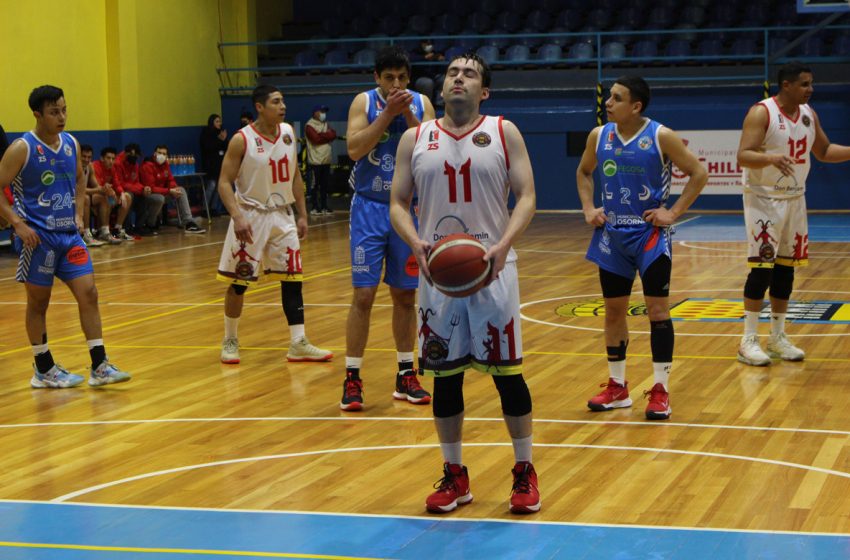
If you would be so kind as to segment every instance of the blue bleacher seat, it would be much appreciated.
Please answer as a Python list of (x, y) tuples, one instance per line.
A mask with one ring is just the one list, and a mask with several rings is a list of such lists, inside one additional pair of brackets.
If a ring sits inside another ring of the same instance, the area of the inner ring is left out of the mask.
[[(638, 58), (653, 58), (657, 56), (658, 52), (658, 46), (655, 40), (640, 40), (635, 43), (632, 48), (632, 56)], [(644, 63), (652, 61), (650, 60), (645, 60)]]
[(708, 56), (717, 57), (721, 56), (723, 48), (722, 43), (719, 39), (711, 38), (700, 40), (697, 47), (697, 53), (701, 56)]
[(503, 7), (503, 3), (499, 0), (483, 0), (479, 6), (480, 11), (492, 17), (496, 17), (502, 11)]
[(510, 62), (526, 62), (530, 60), (531, 56), (530, 49), (526, 46), (522, 44), (515, 44), (506, 49), (504, 60)]
[(648, 19), (645, 23), (645, 29), (663, 29), (671, 26), (673, 22), (673, 13), (669, 8), (663, 7), (655, 7), (650, 13)]
[(362, 49), (356, 52), (353, 57), (353, 61), (355, 64), (359, 64), (372, 67), (375, 63), (375, 58), (376, 54), (375, 51), (369, 48), (365, 48), (367, 49)]
[[(518, 37), (512, 42), (519, 44), (525, 45), (531, 49), (537, 48), (546, 38), (542, 36), (537, 36), (535, 37)], [(524, 28), (517, 33), (522, 34), (530, 34), (539, 33), (536, 31), (528, 28)]]
[(512, 33), (517, 31), (521, 27), (523, 20), (521, 16), (513, 12), (502, 12), (496, 19), (495, 26), (508, 32)]
[(594, 50), (592, 45), (587, 42), (578, 42), (571, 46), (568, 53), (568, 58), (575, 61), (582, 62), (586, 62), (592, 60), (594, 57)]
[[(446, 12), (446, 2), (439, 0), (430, 0), (420, 5), (422, 10), (424, 14), (432, 18), (436, 17)], [(376, 2), (376, 4), (382, 4), (377, 2)]]
[(499, 49), (492, 45), (485, 45), (478, 48), (476, 52), (482, 58), (489, 64), (491, 65), (499, 61)]
[(376, 51), (385, 46), (390, 45), (390, 39), (388, 35), (381, 33), (376, 33), (369, 36), (370, 41), (367, 43), (361, 43), (355, 46), (355, 49), (359, 50), (365, 48), (371, 49)]
[(415, 14), (417, 5), (412, 2), (397, 2), (393, 4), (391, 9), (393, 16), (399, 19), (404, 20), (409, 18)]
[(835, 55), (847, 57), (850, 56), (850, 35), (841, 35), (836, 37), (834, 41), (832, 50)]
[(543, 45), (538, 49), (537, 58), (542, 61), (547, 62), (559, 61), (563, 57), (561, 46), (556, 44), (548, 43)]
[(510, 42), (510, 39), (505, 37), (496, 37), (493, 35), (499, 35), (507, 33), (507, 30), (503, 29), (495, 28), (484, 38), (483, 43), (485, 45), (494, 46), (500, 49), (507, 47)]
[(337, 48), (326, 53), (324, 59), (324, 66), (335, 66), (349, 63), (348, 51), (341, 48)]
[(319, 65), (319, 56), (315, 51), (311, 50), (307, 50), (299, 52), (295, 55), (294, 60), (294, 64), (297, 66), (314, 66)]
[(434, 34), (441, 35), (456, 34), (460, 29), (460, 19), (454, 14), (445, 13), (435, 18), (432, 33)]
[(624, 10), (616, 20), (621, 21), (633, 29), (642, 29), (648, 13), (649, 12), (640, 6), (632, 5)]
[(505, 3), (506, 9), (513, 12), (524, 16), (526, 14), (531, 11), (533, 7), (532, 3), (528, 0), (506, 0)]
[(404, 30), (404, 19), (393, 15), (388, 15), (381, 18), (378, 23), (378, 26), (381, 32), (390, 35), (398, 35)]
[(407, 29), (411, 32), (410, 35), (424, 35), (428, 34), (431, 28), (431, 20), (426, 16), (421, 14), (417, 14), (408, 19)]
[(737, 15), (737, 10), (733, 4), (719, 3), (710, 9), (708, 21), (710, 27), (729, 27), (733, 25)]
[(562, 33), (569, 33), (565, 28), (558, 27), (554, 27), (549, 30), (550, 36), (545, 39), (547, 43), (557, 45), (563, 49), (566, 45), (572, 41), (572, 39), (566, 36), (562, 36), (560, 37), (551, 35)]
[(365, 37), (380, 30), (374, 28), (373, 20), (366, 16), (361, 15), (350, 21), (347, 26), (348, 27), (347, 31), (354, 36)]
[(788, 39), (781, 37), (774, 37), (771, 35), (768, 40), (768, 48), (770, 53), (773, 54), (777, 53), (785, 48), (785, 46), (789, 43)]
[(675, 34), (673, 38), (687, 41), (692, 42), (697, 39), (697, 33), (693, 31), (696, 27), (692, 24), (679, 24), (674, 28), (681, 31)]
[(569, 31), (574, 31), (581, 27), (584, 22), (584, 15), (579, 9), (567, 9), (560, 12), (556, 17), (554, 23), (555, 26), (563, 28)]
[[(822, 39), (817, 36), (810, 36), (802, 43), (800, 52), (802, 56), (809, 57), (818, 57), (824, 55), (824, 47)], [(833, 50), (833, 53), (837, 55), (840, 54), (846, 55), (850, 53)]]
[(667, 45), (665, 51), (666, 56), (675, 57), (685, 57), (691, 55), (691, 46), (690, 42), (682, 39), (672, 39)]
[[(469, 37), (471, 38), (459, 38), (455, 40), (453, 46), (457, 47), (465, 51), (474, 51), (481, 44), (480, 39)], [(460, 35), (474, 35), (475, 31), (471, 29), (465, 29), (460, 32)]]
[(474, 31), (474, 33), (481, 34), (485, 33), (490, 30), (493, 24), (491, 18), (486, 13), (480, 12), (476, 12), (469, 18), (468, 23)]
[(701, 26), (705, 20), (705, 10), (698, 6), (692, 5), (688, 5), (681, 10), (681, 14), (678, 19), (681, 24), (690, 24), (696, 27)]
[(449, 61), (457, 56), (464, 54), (468, 49), (461, 48), (456, 46), (448, 48), (444, 51), (444, 55), (447, 61)]
[(315, 42), (311, 45), (311, 49), (318, 53), (322, 54), (331, 48), (331, 44), (326, 41), (330, 38), (323, 35), (315, 35), (310, 38)]
[(322, 29), (324, 33), (332, 37), (338, 37), (345, 31), (345, 27), (342, 19), (327, 19), (322, 22)]
[(755, 39), (744, 37), (739, 37), (733, 41), (732, 45), (730, 46), (729, 53), (733, 55), (750, 55), (754, 58), (761, 56), (763, 52), (759, 47)]
[(745, 6), (743, 16), (741, 23), (743, 27), (757, 27), (766, 25), (770, 16), (771, 10), (767, 9), (760, 3), (752, 3)]
[(543, 32), (549, 29), (551, 25), (551, 19), (550, 15), (540, 10), (534, 10), (527, 15), (525, 22), (525, 28), (531, 30), (534, 32)]
[(608, 10), (600, 9), (593, 9), (587, 16), (587, 23), (603, 30), (608, 28), (611, 23), (611, 14)]
[(602, 44), (601, 56), (605, 59), (614, 60), (620, 60), (625, 58), (626, 52), (625, 44), (615, 41), (610, 41)]

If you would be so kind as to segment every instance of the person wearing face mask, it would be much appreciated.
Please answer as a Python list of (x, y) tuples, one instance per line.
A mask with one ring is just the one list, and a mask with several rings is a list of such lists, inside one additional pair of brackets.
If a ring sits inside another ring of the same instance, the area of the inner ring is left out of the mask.
[(315, 105), (313, 109), (312, 117), (305, 125), (305, 134), (307, 138), (307, 162), (310, 180), (311, 198), (312, 209), (310, 214), (315, 216), (332, 214), (327, 202), (327, 194), (332, 154), (331, 144), (337, 137), (336, 131), (327, 124), (327, 117), (328, 107), (323, 105)]
[(125, 192), (130, 192), (133, 196), (133, 207), (135, 215), (135, 228), (137, 233), (143, 236), (157, 235), (157, 219), (164, 203), (165, 197), (161, 194), (155, 193), (150, 186), (142, 182), (140, 173), (141, 149), (137, 143), (129, 143), (117, 157), (114, 165), (117, 179)]
[(157, 145), (152, 159), (144, 163), (141, 168), (142, 183), (150, 186), (153, 193), (175, 200), (179, 214), (180, 221), (183, 225), (186, 233), (196, 234), (205, 233), (205, 229), (199, 227), (193, 218), (185, 189), (178, 186), (171, 172), (168, 160), (168, 149), (166, 145)]

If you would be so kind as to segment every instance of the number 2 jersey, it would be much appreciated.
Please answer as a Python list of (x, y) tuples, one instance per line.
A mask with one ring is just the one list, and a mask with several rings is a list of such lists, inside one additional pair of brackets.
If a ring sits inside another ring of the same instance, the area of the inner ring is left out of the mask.
[(786, 154), (794, 160), (793, 175), (784, 176), (773, 164), (760, 169), (743, 168), (743, 191), (773, 198), (790, 198), (803, 195), (805, 191), (805, 183), (810, 167), (810, 151), (815, 140), (815, 123), (813, 110), (806, 104), (800, 105), (796, 121), (785, 114), (779, 106), (774, 96), (759, 103), (767, 110), (769, 119), (761, 151), (770, 154)]
[[(510, 189), (508, 172), (510, 163), (507, 153), (501, 117), (481, 116), (476, 126), (465, 134), (458, 136), (444, 129), (436, 119), (422, 123), (418, 129), (412, 156), (411, 169), (419, 200), (419, 237), (432, 245), (451, 233), (466, 233), (473, 236), (488, 249), (501, 239), (509, 220), (507, 204)], [(511, 247), (507, 262), (516, 261), (516, 252)]]
[(251, 124), (237, 131), (245, 138), (245, 151), (236, 181), (236, 197), (239, 203), (256, 208), (270, 210), (291, 205), (294, 201), (292, 182), (297, 169), (296, 138), (291, 126), (286, 123), (280, 123), (276, 137), (268, 138), (262, 134)]
[(27, 223), (43, 230), (71, 232), (76, 231), (75, 212), (77, 157), (76, 142), (70, 134), (62, 131), (59, 135), (59, 147), (55, 150), (41, 140), (32, 132), (27, 132), (21, 137), (28, 149), (28, 155), (24, 165), (11, 184), (14, 195), (14, 211)]

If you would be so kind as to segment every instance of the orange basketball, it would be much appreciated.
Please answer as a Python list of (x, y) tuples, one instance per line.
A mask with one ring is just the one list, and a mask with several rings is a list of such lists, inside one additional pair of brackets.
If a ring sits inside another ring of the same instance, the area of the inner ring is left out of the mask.
[(482, 288), (490, 273), (491, 264), (483, 260), (486, 250), (484, 246), (472, 236), (462, 233), (448, 235), (440, 240), (431, 250), (428, 257), (428, 267), (435, 287), (443, 293), (452, 297), (464, 297), (475, 293)]

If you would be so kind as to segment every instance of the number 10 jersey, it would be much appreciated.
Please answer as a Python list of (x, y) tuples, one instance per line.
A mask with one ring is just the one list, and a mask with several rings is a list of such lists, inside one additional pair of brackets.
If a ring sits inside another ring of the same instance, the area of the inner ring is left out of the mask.
[(286, 123), (280, 123), (275, 139), (262, 135), (251, 123), (237, 132), (245, 138), (245, 151), (236, 182), (236, 198), (242, 204), (256, 208), (270, 210), (291, 205), (294, 201), (292, 181), (297, 170), (296, 139), (292, 127)]

